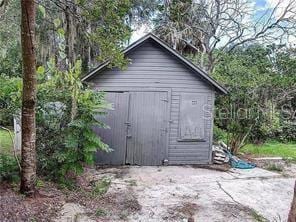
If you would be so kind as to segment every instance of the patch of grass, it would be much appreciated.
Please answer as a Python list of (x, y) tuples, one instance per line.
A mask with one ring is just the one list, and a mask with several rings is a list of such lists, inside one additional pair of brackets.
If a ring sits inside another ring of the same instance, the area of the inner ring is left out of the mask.
[(126, 180), (127, 183), (131, 186), (137, 186), (137, 181), (135, 180)]
[(263, 145), (259, 145), (249, 144), (242, 148), (242, 152), (247, 154), (251, 154), (256, 156), (259, 157), (279, 157), (291, 159), (295, 159), (296, 161), (296, 143), (287, 143), (287, 144), (274, 141), (270, 141), (272, 142), (267, 142)]
[(92, 195), (96, 196), (100, 196), (106, 193), (108, 190), (111, 184), (111, 179), (107, 177), (102, 178), (100, 181), (98, 181), (96, 182), (94, 187), (92, 191)]
[(125, 211), (122, 211), (119, 215), (119, 217), (121, 220), (125, 220), (126, 221), (128, 217), (129, 214)]
[(11, 153), (12, 146), (12, 142), (8, 131), (1, 129), (0, 130), (0, 153)]
[(255, 221), (260, 222), (268, 222), (268, 220), (264, 217), (258, 213), (258, 212), (253, 209), (251, 209), (251, 214)]
[(102, 208), (98, 208), (96, 211), (96, 213), (95, 213), (97, 217), (107, 216), (107, 212), (103, 209)]
[(45, 187), (44, 186), (45, 184), (44, 183), (41, 179), (37, 179), (36, 183), (36, 187), (39, 188)]

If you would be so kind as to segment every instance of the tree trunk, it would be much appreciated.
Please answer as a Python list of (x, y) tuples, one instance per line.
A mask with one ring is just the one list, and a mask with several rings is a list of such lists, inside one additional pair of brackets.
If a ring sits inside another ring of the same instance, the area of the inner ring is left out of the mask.
[(35, 194), (36, 166), (36, 155), (35, 142), (36, 138), (35, 117), (36, 93), (36, 87), (37, 83), (36, 78), (36, 69), (35, 46), (35, 19), (36, 15), (35, 6), (34, 0), (21, 0), (21, 8), (22, 12), (21, 29), (22, 56), (23, 62), (23, 84), (22, 107), (22, 141), (21, 180), (20, 192), (26, 194), (27, 196), (31, 196)]
[(209, 52), (208, 55), (208, 64), (206, 70), (209, 75), (212, 73), (213, 73), (214, 67), (215, 63), (214, 65), (214, 60), (215, 60), (212, 52)]
[[(74, 47), (75, 36), (76, 32), (75, 28), (74, 20), (72, 13), (74, 12), (78, 9), (75, 8), (75, 4), (68, 0), (66, 0), (65, 3), (66, 6), (64, 11), (65, 15), (66, 30), (65, 35), (65, 41), (66, 43), (65, 48), (65, 52), (67, 56), (69, 64), (74, 67), (74, 63), (76, 59)], [(69, 66), (70, 65), (67, 65), (67, 69)]]
[(296, 181), (295, 183), (294, 190), (294, 194), (290, 210), (288, 220), (288, 222), (296, 222)]

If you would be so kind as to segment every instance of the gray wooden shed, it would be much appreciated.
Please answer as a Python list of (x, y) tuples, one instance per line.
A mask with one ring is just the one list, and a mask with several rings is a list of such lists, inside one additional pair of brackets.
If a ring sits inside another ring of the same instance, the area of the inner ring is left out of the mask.
[(96, 90), (105, 91), (107, 99), (113, 107), (106, 116), (100, 117), (103, 122), (109, 125), (110, 129), (95, 128), (96, 133), (114, 150), (109, 153), (97, 152), (96, 158), (98, 164), (123, 165), (123, 164), (140, 165), (185, 164), (206, 164), (211, 162), (211, 153), (213, 130), (213, 116), (215, 93), (224, 94), (228, 92), (208, 75), (152, 34), (148, 34), (128, 47), (124, 52), (131, 61), (127, 69), (123, 71), (116, 68), (111, 69), (107, 68), (108, 62), (102, 64), (84, 77), (83, 81), (89, 84)]

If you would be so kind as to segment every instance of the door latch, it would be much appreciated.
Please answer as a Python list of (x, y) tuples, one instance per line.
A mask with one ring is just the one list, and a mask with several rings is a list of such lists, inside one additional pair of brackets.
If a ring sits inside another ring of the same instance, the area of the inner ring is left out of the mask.
[(125, 125), (128, 126), (126, 128), (127, 130), (126, 133), (127, 131), (126, 138), (131, 138), (132, 137), (130, 133), (130, 130), (131, 124), (128, 120), (126, 123), (125, 121)]

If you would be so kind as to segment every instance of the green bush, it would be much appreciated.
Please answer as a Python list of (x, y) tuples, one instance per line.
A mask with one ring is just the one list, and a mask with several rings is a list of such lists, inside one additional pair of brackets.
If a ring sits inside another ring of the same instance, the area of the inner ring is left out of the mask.
[[(70, 67), (67, 71), (57, 69), (55, 61), (52, 60), (47, 63), (47, 69), (41, 67), (37, 68), (38, 85), (36, 115), (36, 129), (37, 169), (37, 173), (50, 179), (67, 183), (66, 180), (82, 172), (83, 168), (83, 164), (92, 164), (94, 161), (94, 153), (99, 149), (109, 151), (108, 145), (104, 144), (92, 129), (96, 126), (104, 127), (104, 125), (97, 120), (97, 116), (104, 114), (108, 105), (104, 99), (104, 93), (94, 91), (83, 85), (80, 79), (81, 75), (81, 61), (77, 61), (74, 67)], [(0, 78), (0, 124), (12, 124), (13, 114), (19, 112), (20, 107), (22, 82), (20, 78), (10, 78), (2, 75)], [(13, 179), (15, 174), (15, 164), (14, 159), (4, 155), (1, 160), (1, 178), (8, 179)]]
[[(293, 133), (293, 129), (287, 129), (279, 130), (285, 126), (281, 125), (281, 120), (283, 116), (282, 104), (290, 104), (288, 110), (294, 112), (296, 105), (293, 92), (296, 74), (292, 71), (295, 65), (295, 51), (289, 51), (286, 57), (281, 48), (276, 48), (263, 47), (259, 45), (249, 45), (251, 46), (237, 48), (229, 53), (220, 52), (220, 58), (211, 74), (214, 78), (227, 87), (229, 92), (228, 96), (218, 96), (216, 102), (216, 114), (215, 123), (223, 129), (227, 129), (229, 133), (229, 145), (235, 154), (248, 142), (261, 144), (270, 139), (275, 137), (276, 132), (278, 132), (278, 137), (283, 137), (283, 139), (290, 140)], [(277, 68), (274, 67), (275, 63), (270, 60), (270, 52), (277, 57)], [(290, 92), (290, 95), (283, 94), (283, 92)]]
[(12, 156), (8, 154), (0, 154), (0, 181), (17, 182), (19, 179), (19, 168), (16, 159)]
[(214, 142), (217, 143), (219, 141), (227, 142), (227, 132), (224, 130), (215, 125), (214, 126), (214, 130), (213, 128), (214, 133), (213, 138)]
[(40, 74), (39, 80), (37, 112), (37, 145), (38, 173), (45, 176), (50, 179), (58, 181), (66, 184), (68, 179), (72, 179), (83, 171), (83, 164), (93, 164), (94, 160), (94, 153), (99, 149), (109, 151), (108, 145), (103, 143), (93, 130), (93, 126), (98, 126), (105, 127), (97, 120), (97, 116), (105, 113), (105, 110), (108, 106), (104, 99), (104, 93), (94, 91), (81, 84), (80, 77), (80, 68), (81, 64), (79, 60), (75, 66), (67, 71), (61, 71), (55, 67), (54, 62), (48, 64), (48, 72), (52, 78), (42, 78), (42, 71)]
[(13, 115), (17, 113), (20, 109), (21, 105), (21, 99), (20, 101), (21, 94), (22, 82), (21, 78), (16, 77), (14, 78), (8, 78), (10, 77), (4, 75), (0, 75), (0, 125), (9, 126), (13, 125), (12, 124), (13, 119)]
[(92, 195), (95, 196), (100, 196), (106, 193), (108, 190), (111, 184), (111, 179), (107, 177), (103, 177), (102, 179), (96, 182), (94, 187), (92, 191)]
[(265, 102), (267, 103), (265, 109), (262, 109), (258, 116), (257, 120), (252, 129), (250, 135), (250, 142), (257, 144), (261, 144), (265, 142), (269, 139), (274, 138), (274, 134), (281, 128), (280, 118), (281, 119), (280, 113), (276, 108), (275, 104), (273, 104), (269, 101), (270, 102)]
[(284, 122), (280, 125), (282, 125), (279, 130), (275, 133), (275, 138), (276, 138), (280, 141), (286, 143), (292, 142), (296, 142), (296, 123), (290, 122)]

